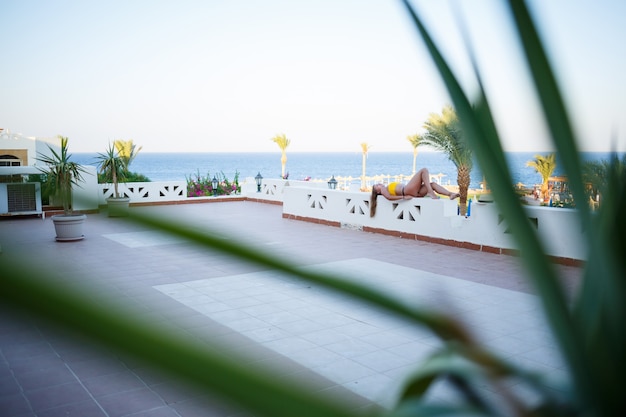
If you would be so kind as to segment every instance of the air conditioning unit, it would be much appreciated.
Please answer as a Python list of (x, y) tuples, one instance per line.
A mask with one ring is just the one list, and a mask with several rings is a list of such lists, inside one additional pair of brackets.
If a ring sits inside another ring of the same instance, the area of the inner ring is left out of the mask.
[(31, 182), (27, 183), (0, 183), (0, 215), (4, 216), (21, 215), (42, 214), (41, 187), (40, 182)]

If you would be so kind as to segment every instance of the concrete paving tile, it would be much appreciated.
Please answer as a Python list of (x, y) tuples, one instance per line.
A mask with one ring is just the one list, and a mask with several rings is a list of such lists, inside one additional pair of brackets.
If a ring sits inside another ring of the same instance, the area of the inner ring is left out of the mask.
[(127, 369), (126, 365), (116, 358), (112, 357), (103, 357), (99, 356), (91, 359), (80, 361), (74, 361), (69, 363), (68, 366), (77, 377), (81, 379), (89, 379), (97, 377), (125, 371)]
[(51, 352), (48, 354), (35, 356), (26, 358), (14, 359), (5, 364), (6, 369), (10, 370), (10, 373), (17, 376), (23, 373), (26, 373), (34, 371), (42, 371), (46, 369), (61, 366), (63, 366), (65, 362), (55, 352)]
[(311, 339), (307, 336), (314, 332), (316, 332), (325, 328), (323, 324), (312, 320), (306, 319), (298, 319), (300, 320), (290, 321), (276, 325), (281, 329), (292, 334), (293, 335), (297, 335), (307, 339)]
[(25, 396), (21, 393), (8, 393), (7, 391), (6, 395), (0, 395), (0, 409), (6, 417), (11, 417), (30, 416), (35, 417), (35, 416), (29, 403)]
[[(393, 408), (397, 401), (397, 396), (396, 392), (398, 383), (388, 376), (381, 374), (377, 374), (373, 375), (367, 376), (342, 384), (346, 388), (366, 398), (371, 398), (377, 403), (388, 409)], [(381, 391), (381, 387), (386, 387), (389, 391)]]
[(48, 386), (48, 387), (31, 390), (25, 392), (29, 402), (33, 409), (37, 413), (49, 409), (77, 403), (83, 403), (92, 399), (81, 383), (76, 381), (64, 384)]
[(264, 344), (266, 347), (289, 357), (293, 353), (304, 350), (315, 348), (317, 346), (313, 343), (303, 338), (296, 336), (292, 336), (292, 337), (280, 339), (272, 340)]
[(39, 356), (48, 356), (55, 355), (56, 353), (47, 341), (43, 340), (42, 341), (38, 341), (23, 343), (12, 344), (3, 346), (2, 353), (6, 360), (9, 362), (21, 359), (27, 359)]
[(336, 327), (335, 330), (349, 336), (354, 337), (361, 337), (378, 333), (382, 330), (378, 327), (374, 326), (367, 323), (357, 322)]
[(194, 303), (191, 307), (198, 312), (205, 315), (209, 317), (217, 313), (229, 311), (233, 310), (233, 306), (225, 303), (219, 302), (213, 302), (209, 301), (209, 302), (198, 304), (200, 303)]
[(139, 412), (132, 415), (134, 417), (180, 417), (181, 415), (169, 406), (162, 406), (164, 407), (159, 407)]
[(357, 380), (364, 377), (377, 374), (377, 372), (370, 367), (362, 365), (353, 359), (347, 358), (343, 358), (329, 364), (311, 368), (316, 372), (325, 377), (340, 384), (344, 384), (351, 381)]
[(351, 337), (335, 330), (331, 327), (321, 325), (324, 326), (317, 330), (316, 330), (302, 334), (301, 337), (314, 343), (319, 346), (323, 346), (349, 340)]
[(347, 337), (346, 339), (340, 340), (336, 342), (324, 345), (325, 348), (337, 353), (347, 358), (350, 358), (368, 353), (379, 350), (379, 348), (371, 344), (365, 342), (358, 338), (352, 337)]
[(387, 349), (392, 347), (409, 343), (416, 339), (408, 337), (393, 329), (389, 330), (381, 331), (374, 333), (364, 335), (358, 337), (362, 340), (381, 349)]
[(88, 391), (96, 398), (121, 392), (135, 390), (146, 387), (141, 379), (137, 377), (137, 375), (129, 370), (119, 372), (111, 373), (81, 380)]
[(263, 314), (256, 317), (268, 323), (273, 325), (278, 326), (296, 321), (304, 319), (290, 311), (287, 311), (280, 307), (276, 306), (279, 310), (278, 312), (274, 312), (267, 314)]
[(245, 317), (245, 318), (227, 322), (225, 323), (234, 330), (238, 332), (243, 333), (247, 331), (251, 331), (264, 329), (268, 329), (268, 324), (263, 321), (253, 317)]
[(55, 408), (43, 411), (37, 413), (37, 417), (108, 417), (99, 405), (94, 401), (86, 401), (78, 403), (68, 404)]
[(21, 387), (18, 383), (16, 379), (11, 372), (6, 372), (0, 373), (0, 395), (5, 396), (9, 395), (13, 395), (21, 393)]
[(161, 407), (165, 405), (164, 400), (154, 392), (147, 388), (142, 388), (137, 390), (121, 392), (98, 398), (98, 402), (110, 417), (119, 417), (143, 411)]
[(344, 359), (344, 357), (337, 353), (319, 346), (313, 348), (294, 352), (290, 354), (290, 358), (296, 361), (300, 364), (308, 368), (315, 368), (330, 365), (333, 363)]
[(240, 310), (254, 317), (264, 316), (265, 315), (278, 313), (282, 313), (285, 311), (272, 304), (263, 303), (261, 304), (256, 304), (245, 306), (240, 307)]
[(413, 341), (408, 343), (397, 345), (392, 346), (384, 349), (395, 354), (402, 357), (406, 358), (409, 362), (414, 364), (422, 361), (426, 359), (434, 350), (432, 346), (421, 342)]
[(182, 381), (172, 379), (160, 383), (151, 385), (150, 389), (161, 397), (165, 404), (172, 404), (200, 397), (205, 393), (195, 387), (190, 386)]
[(265, 326), (264, 327), (241, 331), (242, 334), (259, 343), (264, 343), (272, 340), (281, 339), (289, 337), (293, 334), (285, 330), (275, 326), (269, 325), (265, 322)]
[(351, 359), (368, 367), (373, 369), (379, 373), (384, 373), (390, 370), (405, 366), (411, 363), (411, 360), (399, 355), (397, 355), (387, 350), (378, 350), (362, 355), (352, 357)]
[(17, 373), (16, 377), (17, 381), (23, 390), (28, 391), (77, 381), (75, 376), (65, 364), (61, 363), (56, 366), (36, 369), (30, 372)]
[(233, 416), (237, 413), (243, 413), (241, 409), (229, 404), (222, 400), (208, 396), (195, 398), (184, 401), (177, 402), (171, 405), (171, 408), (177, 412), (182, 417), (228, 417)]

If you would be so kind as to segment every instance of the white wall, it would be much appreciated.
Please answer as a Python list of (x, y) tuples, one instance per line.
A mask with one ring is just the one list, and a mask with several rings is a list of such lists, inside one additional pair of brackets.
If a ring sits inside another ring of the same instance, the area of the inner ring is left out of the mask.
[[(187, 185), (185, 181), (162, 181), (158, 182), (140, 182), (118, 183), (118, 193), (122, 196), (130, 197), (130, 203), (148, 203), (174, 201), (179, 201), (187, 199)], [(101, 206), (106, 204), (106, 199), (114, 196), (114, 184), (98, 184), (98, 202)]]
[[(243, 197), (271, 202), (283, 202), (283, 216), (339, 223), (342, 226), (356, 229), (371, 228), (383, 231), (397, 232), (460, 243), (460, 246), (474, 245), (480, 248), (517, 249), (512, 237), (507, 231), (507, 226), (494, 203), (472, 203), (470, 217), (457, 216), (457, 202), (443, 198), (438, 200), (427, 198), (391, 201), (379, 196), (376, 217), (370, 218), (369, 213), (369, 193), (354, 191), (329, 190), (326, 183), (275, 179), (263, 179), (259, 193), (254, 178), (250, 177), (241, 182)], [(537, 232), (545, 246), (546, 254), (567, 259), (582, 260), (586, 259), (587, 250), (585, 237), (578, 221), (576, 210), (533, 206), (525, 206), (528, 216), (537, 227)], [(129, 186), (131, 202), (148, 202), (186, 200), (186, 182), (173, 182), (136, 183), (120, 184), (120, 193)], [(112, 193), (112, 184), (96, 184), (99, 204), (106, 204), (105, 198)]]
[[(317, 219), (339, 223), (343, 226), (357, 229), (368, 227), (387, 231), (411, 234), (489, 248), (517, 249), (512, 237), (507, 231), (507, 225), (502, 219), (495, 203), (476, 203), (472, 204), (470, 217), (457, 216), (457, 202), (446, 199), (415, 198), (410, 200), (389, 201), (382, 197), (378, 198), (377, 214), (372, 219), (369, 215), (369, 193), (332, 190), (320, 188), (290, 186), (283, 189), (283, 213), (286, 217)], [(579, 260), (585, 260), (587, 251), (584, 235), (577, 220), (576, 210), (526, 206), (528, 215), (537, 225), (537, 232), (545, 246), (546, 253), (556, 257)]]
[(279, 202), (283, 201), (284, 190), (289, 187), (309, 187), (321, 189), (328, 189), (327, 183), (321, 182), (306, 181), (294, 180), (272, 179), (263, 179), (261, 185), (261, 190), (257, 191), (256, 179), (252, 177), (247, 177), (241, 184), (242, 189), (241, 194), (247, 197), (269, 201)]

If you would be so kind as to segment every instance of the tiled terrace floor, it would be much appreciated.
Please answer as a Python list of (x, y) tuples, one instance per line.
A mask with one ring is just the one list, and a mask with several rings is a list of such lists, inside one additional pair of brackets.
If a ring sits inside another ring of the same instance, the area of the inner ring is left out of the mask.
[[(88, 215), (83, 242), (56, 243), (52, 221), (33, 218), (0, 220), (1, 258), (27, 252), (33, 264), (48, 268), (46, 279), (73, 287), (88, 287), (95, 302), (109, 301), (133, 308), (142, 320), (176, 329), (180, 336), (201, 342), (214, 341), (228, 344), (233, 355), (243, 355), (244, 360), (270, 366), (273, 378), (296, 377), (308, 383), (311, 389), (352, 404), (355, 409), (392, 405), (402, 377), (439, 343), (425, 331), (406, 328), (405, 324), (380, 312), (258, 266), (235, 261), (225, 255), (209, 252), (120, 219), (109, 219), (104, 213)], [(215, 227), (275, 255), (285, 257), (303, 267), (337, 272), (412, 302), (452, 306), (486, 344), (517, 362), (560, 378), (565, 372), (516, 258), (283, 219), (281, 206), (243, 201), (235, 202), (132, 208), (179, 218), (200, 227)], [(249, 414), (206, 393), (201, 393), (133, 359), (119, 355), (2, 307), (0, 311), (0, 415), (5, 416), (82, 416), (241, 416)], [(557, 266), (572, 291), (581, 271), (574, 267)], [(58, 258), (70, 256), (75, 264), (49, 268)], [(431, 394), (446, 400), (450, 394), (442, 386)]]

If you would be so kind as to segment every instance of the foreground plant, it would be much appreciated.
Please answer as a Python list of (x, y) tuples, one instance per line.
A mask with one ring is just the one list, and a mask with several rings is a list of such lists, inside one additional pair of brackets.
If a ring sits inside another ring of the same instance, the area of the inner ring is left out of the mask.
[[(495, 199), (518, 244), (523, 263), (527, 267), (529, 278), (536, 287), (545, 315), (557, 341), (571, 377), (567, 382), (561, 398), (555, 398), (549, 388), (537, 386), (542, 401), (538, 404), (527, 404), (513, 396), (508, 407), (517, 414), (526, 415), (538, 412), (547, 415), (573, 414), (606, 416), (623, 415), (626, 410), (626, 400), (617, 387), (623, 386), (626, 373), (626, 333), (618, 326), (626, 317), (626, 282), (625, 237), (618, 230), (626, 230), (619, 208), (626, 206), (626, 177), (612, 164), (609, 185), (611, 192), (597, 216), (592, 218), (586, 204), (578, 207), (580, 226), (588, 243), (589, 253), (580, 293), (571, 307), (539, 239), (510, 185), (512, 183), (493, 116), (478, 73), (479, 95), (471, 102), (441, 55), (421, 20), (408, 3), (404, 2), (447, 87), (467, 138), (490, 185)], [(575, 200), (584, 201), (584, 187), (577, 144), (561, 94), (532, 20), (523, 0), (508, 0), (508, 5), (553, 141), (568, 176)], [(471, 371), (456, 375), (456, 384), (465, 395), (465, 405), (479, 410), (481, 414), (493, 415), (492, 409), (474, 395), (472, 388), (487, 375), (498, 381), (499, 369), (484, 364)], [(407, 391), (405, 406), (416, 413), (423, 405), (414, 391)], [(444, 375), (456, 368), (453, 362), (439, 368), (439, 375)], [(517, 371), (514, 375), (529, 384), (533, 382), (529, 376)], [(467, 358), (465, 345), (455, 349), (457, 356)], [(429, 384), (421, 384), (418, 394), (425, 390)]]

